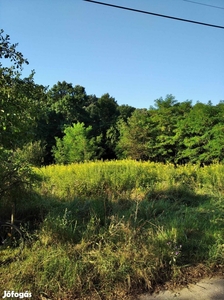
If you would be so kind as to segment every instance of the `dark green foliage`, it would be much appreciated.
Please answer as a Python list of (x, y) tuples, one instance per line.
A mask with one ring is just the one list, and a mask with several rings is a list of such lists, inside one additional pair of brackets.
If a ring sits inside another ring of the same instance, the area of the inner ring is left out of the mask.
[[(0, 31), (0, 58), (3, 62), (0, 61), (0, 146), (9, 150), (11, 149), (15, 150), (17, 147), (21, 147), (24, 143), (29, 142), (33, 137), (35, 125), (39, 115), (39, 109), (38, 102), (43, 95), (43, 87), (35, 84), (33, 79), (34, 73), (33, 71), (28, 78), (21, 79), (18, 69), (22, 70), (23, 63), (29, 63), (16, 48), (18, 44), (11, 44), (9, 35), (3, 36), (3, 30)], [(2, 63), (8, 60), (13, 64), (9, 67), (4, 67)]]
[(89, 113), (90, 121), (93, 131), (93, 135), (98, 138), (98, 146), (99, 150), (95, 158), (111, 159), (116, 158), (115, 153), (115, 145), (117, 141), (118, 133), (116, 127), (116, 123), (118, 119), (119, 114), (118, 105), (114, 98), (108, 94), (105, 94), (94, 103), (90, 104), (86, 109)]
[(149, 129), (151, 126), (151, 122), (149, 112), (145, 109), (136, 109), (133, 113), (131, 117), (127, 121), (127, 123), (122, 120), (119, 124), (120, 138), (119, 142), (117, 146), (117, 154), (119, 158), (123, 158), (130, 157), (137, 160), (146, 160), (150, 159), (150, 148), (152, 140), (151, 135), (151, 130)]
[(32, 186), (32, 182), (35, 180), (35, 176), (34, 176), (32, 171), (26, 160), (22, 157), (18, 151), (14, 152), (10, 150), (6, 150), (1, 148), (0, 151), (0, 207), (1, 212), (7, 212), (7, 220), (9, 217), (11, 212), (14, 213), (16, 206), (21, 200), (22, 195)]
[(224, 105), (221, 101), (217, 106), (212, 106), (211, 103), (206, 104), (198, 103), (193, 106), (191, 101), (186, 101), (179, 104), (172, 95), (167, 95), (164, 101), (162, 98), (155, 100), (155, 107), (150, 107), (150, 110), (136, 110), (126, 122), (120, 122), (119, 127), (120, 137), (117, 146), (117, 155), (120, 159), (128, 157), (134, 159), (149, 160), (157, 162), (169, 162), (177, 164), (192, 162), (192, 163), (209, 164), (216, 161), (223, 162), (223, 152), (224, 148), (223, 139), (224, 132), (223, 121), (224, 121), (223, 114)]
[(84, 107), (88, 101), (86, 93), (84, 87), (78, 85), (74, 87), (71, 83), (68, 83), (64, 81), (63, 82), (59, 82), (51, 88), (48, 92), (48, 102), (50, 106), (51, 110), (55, 111), (56, 113), (61, 115), (64, 124), (70, 125), (76, 122), (82, 122), (86, 121), (87, 115)]
[(186, 117), (178, 122), (178, 128), (176, 131), (176, 137), (179, 141), (180, 146), (178, 150), (178, 160), (188, 162), (198, 162), (207, 164), (213, 162), (214, 160), (219, 161), (223, 161), (223, 153), (222, 155), (223, 144), (222, 140), (223, 134), (223, 115), (220, 114), (220, 110), (221, 102), (218, 106), (214, 106), (198, 103), (194, 105), (186, 116)]
[(42, 144), (42, 142), (40, 141), (33, 141), (35, 142), (31, 142), (24, 145), (22, 149), (17, 149), (17, 153), (23, 161), (33, 166), (40, 167), (44, 164), (44, 160), (45, 152), (46, 145)]
[[(22, 79), (19, 70), (21, 71), (23, 64), (29, 62), (23, 56), (21, 52), (17, 51), (18, 44), (11, 44), (9, 35), (3, 36), (3, 30), (0, 31), (0, 61), (0, 204), (8, 213), (11, 208), (12, 217), (15, 212), (16, 204), (19, 202), (24, 191), (31, 187), (32, 175), (33, 175), (24, 151), (25, 144), (30, 143), (34, 137), (37, 121), (41, 114), (40, 103), (45, 95), (45, 91), (43, 87), (34, 83), (34, 71), (28, 77)], [(8, 63), (8, 59), (12, 65), (9, 67), (4, 67), (2, 62)], [(9, 218), (9, 213), (7, 217)]]
[(215, 161), (222, 162), (224, 150), (224, 129), (223, 124), (224, 105), (223, 101), (214, 107), (210, 100), (207, 104), (199, 103), (192, 105), (191, 101), (178, 102), (173, 95), (169, 94), (164, 98), (155, 99), (155, 106), (148, 109), (137, 109), (128, 105), (118, 105), (115, 99), (107, 93), (98, 98), (94, 95), (87, 95), (84, 87), (63, 81), (59, 82), (49, 89), (34, 83), (34, 71), (29, 77), (22, 79), (18, 70), (22, 70), (23, 63), (28, 63), (21, 53), (16, 50), (17, 44), (11, 44), (9, 36), (3, 36), (3, 31), (0, 31), (0, 57), (3, 62), (8, 59), (12, 62), (12, 67), (3, 67), (0, 61), (0, 96), (1, 100), (0, 107), (0, 146), (7, 150), (21, 148), (26, 144), (40, 141), (41, 145), (45, 145), (44, 157), (40, 159), (45, 165), (55, 162), (52, 152), (56, 145), (56, 140), (63, 139), (65, 128), (82, 122), (85, 128), (91, 126), (92, 130), (87, 139), (90, 145), (94, 139), (95, 146), (94, 155), (88, 156), (88, 159), (109, 159), (130, 158), (138, 160), (148, 160), (156, 162), (170, 162), (176, 164), (191, 163), (209, 164)]
[(128, 118), (131, 117), (132, 114), (135, 110), (135, 108), (131, 106), (127, 105), (120, 105), (119, 107), (118, 105), (119, 117), (120, 119), (126, 122), (127, 122)]
[(64, 124), (62, 114), (56, 112), (52, 110), (48, 110), (50, 111), (43, 112), (43, 118), (39, 120), (36, 132), (36, 140), (41, 140), (43, 144), (45, 144), (46, 145), (44, 158), (44, 164), (47, 165), (53, 163), (52, 150), (53, 148), (56, 144), (56, 138), (61, 138), (63, 137), (63, 133), (62, 129)]
[(179, 146), (178, 144), (179, 142), (175, 137), (176, 132), (178, 128), (178, 122), (183, 119), (186, 114), (188, 113), (191, 107), (191, 102), (187, 101), (182, 103), (178, 103), (172, 95), (167, 95), (164, 101), (162, 98), (155, 100), (155, 102), (157, 109), (153, 109), (150, 111), (151, 115), (151, 119), (153, 124), (152, 128), (154, 135), (154, 142), (152, 158), (154, 161), (167, 162), (176, 162), (177, 154)]

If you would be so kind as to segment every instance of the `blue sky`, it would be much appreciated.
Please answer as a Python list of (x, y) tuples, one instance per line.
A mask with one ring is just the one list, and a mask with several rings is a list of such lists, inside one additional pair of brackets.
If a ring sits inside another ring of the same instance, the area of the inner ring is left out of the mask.
[[(107, 7), (79, 0), (0, 0), (0, 26), (11, 37), (11, 41), (20, 43), (18, 48), (30, 62), (29, 66), (24, 68), (23, 75), (28, 75), (33, 68), (36, 72), (35, 82), (50, 87), (58, 82), (64, 80), (74, 85), (81, 85), (85, 87), (87, 94), (94, 94), (99, 97), (106, 93), (114, 97), (119, 105), (126, 104), (140, 108), (153, 106), (155, 99), (171, 94), (179, 101), (191, 100), (206, 103), (210, 100), (215, 104), (224, 99), (224, 30), (208, 27)], [(224, 26), (224, 10), (196, 4), (182, 0), (99, 0), (103, 2), (143, 10)], [(202, 3), (224, 7), (224, 0), (194, 0)]]

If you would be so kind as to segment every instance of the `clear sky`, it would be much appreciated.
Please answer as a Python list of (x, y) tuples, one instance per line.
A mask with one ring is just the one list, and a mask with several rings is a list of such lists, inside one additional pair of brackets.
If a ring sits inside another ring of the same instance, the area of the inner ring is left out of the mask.
[[(11, 41), (20, 43), (18, 48), (30, 62), (29, 66), (24, 68), (23, 75), (28, 75), (33, 68), (36, 72), (35, 82), (50, 87), (58, 82), (64, 80), (74, 85), (80, 85), (84, 86), (88, 95), (93, 94), (99, 97), (106, 93), (115, 98), (119, 105), (126, 104), (140, 108), (153, 106), (155, 99), (171, 94), (179, 101), (191, 100), (206, 103), (210, 100), (215, 104), (224, 99), (224, 30), (147, 15), (113, 8), (78, 0), (0, 0), (0, 27), (11, 37)], [(219, 9), (182, 0), (99, 0), (102, 2), (139, 9), (161, 14), (224, 26), (224, 9)], [(209, 5), (224, 7), (224, 0), (194, 0)]]

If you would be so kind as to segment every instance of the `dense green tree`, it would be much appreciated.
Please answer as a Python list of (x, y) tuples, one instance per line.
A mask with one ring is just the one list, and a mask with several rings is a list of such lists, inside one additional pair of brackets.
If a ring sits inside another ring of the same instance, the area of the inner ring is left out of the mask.
[(54, 163), (54, 159), (52, 155), (52, 148), (56, 145), (56, 141), (55, 138), (62, 138), (64, 134), (63, 131), (64, 126), (63, 117), (61, 114), (51, 110), (45, 110), (43, 107), (43, 115), (42, 119), (39, 120), (36, 132), (36, 141), (40, 140), (42, 145), (45, 147), (44, 164), (47, 165)]
[(121, 105), (119, 106), (118, 107), (119, 115), (119, 119), (121, 119), (125, 121), (126, 123), (128, 119), (130, 116), (131, 118), (132, 113), (134, 112), (136, 108), (133, 107), (128, 105)]
[(213, 162), (224, 162), (224, 126), (223, 122), (218, 124), (214, 125), (210, 131), (209, 129), (208, 136), (208, 141), (204, 146), (204, 151), (200, 156), (200, 162), (204, 162), (205, 164), (209, 164)]
[(50, 89), (47, 93), (47, 100), (44, 107), (45, 111), (44, 117), (38, 122), (37, 140), (42, 140), (42, 144), (46, 143), (46, 150), (45, 163), (48, 164), (53, 162), (52, 152), (51, 151), (56, 142), (55, 137), (62, 139), (64, 132), (64, 126), (70, 126), (74, 123), (80, 122), (85, 124), (85, 127), (92, 126), (92, 134), (98, 143), (98, 151), (96, 154), (96, 158), (101, 159), (115, 158), (115, 132), (117, 135), (116, 122), (119, 115), (118, 105), (114, 98), (107, 94), (106, 94), (99, 98), (94, 95), (87, 95), (84, 88), (80, 86), (73, 87), (71, 83), (64, 82), (59, 82)]
[[(21, 77), (22, 65), (29, 62), (23, 57), (21, 52), (17, 51), (18, 44), (11, 44), (9, 35), (4, 36), (4, 31), (0, 29), (0, 117), (0, 194), (1, 204), (4, 203), (4, 205), (15, 203), (18, 199), (18, 195), (22, 196), (21, 189), (25, 188), (27, 183), (31, 178), (31, 170), (25, 161), (21, 158), (17, 149), (22, 146), (33, 138), (34, 130), (39, 112), (38, 94), (42, 91), (42, 87), (35, 85), (33, 78), (34, 72), (29, 77), (22, 79)], [(12, 212), (12, 217), (14, 214), (14, 209)], [(6, 66), (2, 66), (4, 62)]]
[[(43, 87), (35, 84), (33, 79), (34, 71), (29, 77), (22, 79), (19, 70), (21, 71), (24, 63), (28, 63), (26, 59), (24, 59), (22, 54), (16, 50), (17, 44), (11, 44), (9, 35), (3, 36), (3, 29), (0, 32), (0, 59), (2, 60), (0, 63), (0, 146), (5, 148), (14, 150), (30, 140), (34, 131), (39, 111), (39, 104), (37, 100), (40, 94), (42, 95), (43, 91)], [(7, 64), (6, 60), (10, 60), (13, 64), (9, 67), (3, 67), (3, 61)]]
[(152, 159), (156, 161), (163, 162), (176, 162), (178, 153), (179, 145), (179, 140), (175, 136), (179, 125), (179, 121), (185, 118), (185, 117), (189, 112), (192, 106), (191, 101), (187, 101), (180, 103), (176, 101), (174, 95), (167, 95), (165, 99), (161, 98), (155, 100), (155, 108), (150, 108), (150, 115), (151, 121), (154, 125), (152, 128), (152, 136), (155, 138), (153, 148)]
[(79, 123), (73, 125), (73, 126), (66, 127), (64, 131), (64, 136), (62, 139), (56, 138), (56, 145), (53, 149), (53, 154), (55, 158), (56, 163), (61, 163), (66, 164), (76, 162), (83, 162), (90, 159), (94, 158), (95, 150), (95, 146), (94, 139), (90, 139), (90, 133), (93, 127), (89, 126), (86, 129), (84, 123)]
[(176, 162), (179, 143), (178, 139), (176, 137), (176, 131), (178, 127), (178, 122), (184, 118), (191, 108), (191, 102), (187, 101), (179, 104), (172, 95), (167, 95), (166, 99), (160, 98), (155, 101), (155, 107), (152, 107), (148, 110), (135, 110), (127, 121), (127, 123), (121, 121), (119, 126), (120, 132), (120, 140), (117, 147), (117, 153), (119, 157), (130, 157), (134, 159), (139, 159), (143, 160), (150, 159), (151, 161), (162, 162)]
[[(210, 163), (212, 158), (214, 155), (212, 149), (219, 149), (220, 141), (218, 137), (221, 133), (220, 128), (218, 113), (217, 108), (209, 104), (197, 103), (192, 107), (190, 111), (185, 118), (179, 121), (178, 126), (178, 130), (176, 130), (176, 137), (179, 141), (178, 158), (180, 162), (187, 162)], [(212, 144), (212, 148), (209, 148)]]
[(63, 131), (65, 126), (70, 126), (74, 123), (80, 122), (84, 122), (88, 126), (90, 125), (89, 114), (86, 109), (91, 101), (95, 97), (86, 96), (85, 88), (79, 85), (74, 86), (70, 83), (63, 81), (56, 84), (50, 89), (48, 90), (45, 105), (43, 105), (43, 115), (42, 119), (38, 123), (38, 128), (36, 132), (36, 140), (41, 140), (46, 146), (44, 161), (45, 164), (51, 164), (54, 160), (52, 154), (52, 149), (56, 143), (56, 137), (60, 139), (63, 137), (64, 133)]
[(102, 95), (98, 100), (95, 105), (95, 117), (97, 121), (96, 125), (98, 129), (98, 132), (101, 133), (106, 134), (106, 132), (110, 127), (116, 123), (118, 115), (119, 115), (118, 109), (118, 105), (115, 99), (112, 97), (107, 93), (107, 94)]
[[(23, 56), (21, 52), (17, 51), (18, 44), (11, 44), (9, 35), (3, 36), (3, 29), (0, 32), (0, 111), (0, 147), (10, 150), (16, 150), (18, 147), (22, 147), (25, 143), (30, 142), (34, 135), (35, 128), (37, 124), (38, 119), (42, 113), (41, 108), (42, 104), (41, 103), (45, 96), (45, 89), (43, 86), (35, 84), (34, 79), (34, 71), (28, 77), (21, 79), (21, 73), (23, 64), (28, 62)], [(3, 66), (3, 62), (8, 65), (8, 59), (13, 64), (10, 66)]]
[(19, 156), (21, 160), (33, 166), (39, 167), (43, 166), (44, 162), (45, 152), (46, 151), (45, 148), (46, 146), (41, 142), (43, 141), (33, 141), (35, 142), (30, 142), (26, 144), (20, 149), (18, 149), (16, 150), (17, 156)]
[(213, 108), (213, 123), (214, 125), (209, 132), (209, 139), (208, 143), (205, 147), (206, 155), (206, 162), (212, 162), (216, 161), (220, 162), (224, 162), (224, 101), (220, 101), (220, 103)]
[(70, 83), (64, 82), (59, 82), (51, 88), (48, 92), (48, 102), (52, 110), (59, 114), (63, 117), (63, 123), (70, 125), (77, 122), (86, 122), (88, 117), (85, 109), (84, 108), (88, 103), (88, 98), (85, 91), (85, 88), (79, 85), (74, 86)]
[(90, 123), (93, 129), (93, 136), (97, 137), (98, 143), (98, 149), (97, 158), (110, 159), (116, 158), (115, 151), (115, 146), (114, 141), (116, 130), (116, 124), (119, 114), (118, 105), (115, 99), (107, 93), (103, 95), (96, 101), (91, 103), (87, 108), (88, 114), (89, 112)]
[(151, 125), (149, 112), (145, 109), (136, 109), (126, 123), (125, 121), (119, 121), (119, 128), (120, 136), (119, 141), (116, 148), (117, 152), (117, 156), (120, 158), (130, 158), (138, 160), (146, 160), (150, 159), (150, 150), (152, 139), (150, 134), (151, 130), (149, 129)]

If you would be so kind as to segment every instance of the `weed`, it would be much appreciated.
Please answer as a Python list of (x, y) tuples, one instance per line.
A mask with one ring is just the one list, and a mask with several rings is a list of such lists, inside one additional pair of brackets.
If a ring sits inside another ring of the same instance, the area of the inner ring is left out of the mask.
[[(36, 186), (27, 201), (22, 201), (18, 209), (22, 217), (27, 214), (30, 227), (23, 228), (30, 240), (29, 247), (25, 248), (23, 258), (1, 268), (1, 277), (0, 294), (2, 286), (6, 290), (14, 289), (21, 290), (25, 287), (31, 291), (35, 299), (39, 299), (43, 295), (52, 299), (119, 299), (123, 299), (134, 292), (153, 291), (155, 286), (168, 281), (180, 282), (181, 275), (186, 283), (190, 268), (209, 270), (224, 267), (224, 197), (223, 192), (224, 166), (216, 164), (202, 168), (193, 165), (177, 166), (127, 160), (122, 161), (94, 162), (66, 165), (54, 165), (33, 170), (42, 178), (42, 182)], [(31, 223), (33, 218), (38, 226)]]

